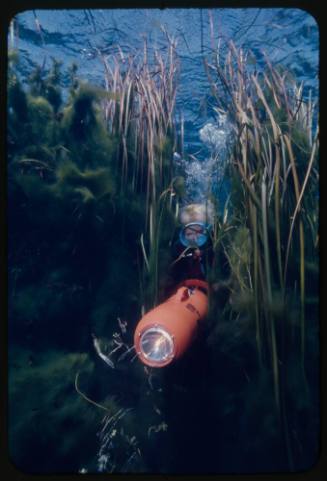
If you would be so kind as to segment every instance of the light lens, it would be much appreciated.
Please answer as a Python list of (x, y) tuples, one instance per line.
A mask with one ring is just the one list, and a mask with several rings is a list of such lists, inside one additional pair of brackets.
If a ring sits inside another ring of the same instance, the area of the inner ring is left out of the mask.
[(154, 362), (161, 363), (165, 361), (169, 358), (173, 356), (174, 350), (174, 345), (173, 340), (170, 334), (161, 327), (152, 327), (147, 329), (142, 333), (140, 341), (140, 348), (143, 355), (148, 361)]

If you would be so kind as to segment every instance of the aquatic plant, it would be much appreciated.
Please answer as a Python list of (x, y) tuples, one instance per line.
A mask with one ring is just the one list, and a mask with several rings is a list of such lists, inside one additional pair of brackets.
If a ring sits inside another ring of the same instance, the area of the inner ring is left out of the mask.
[[(9, 385), (9, 400), (10, 404), (9, 417), (9, 439), (10, 457), (16, 467), (26, 473), (36, 473), (77, 471), (87, 455), (91, 452), (96, 455), (93, 438), (96, 434), (96, 426), (101, 422), (101, 413), (79, 397), (74, 388), (74, 373), (81, 370), (87, 374), (90, 381), (94, 366), (85, 353), (68, 353), (61, 351), (38, 352), (16, 346), (10, 346), (9, 353), (9, 366), (10, 370)], [(114, 401), (108, 399), (106, 404), (109, 410), (115, 411), (116, 407)], [(72, 429), (79, 439), (78, 445), (69, 434)]]
[[(118, 159), (117, 167), (121, 180), (121, 189), (124, 190), (127, 183), (131, 185), (132, 193), (145, 193), (145, 216), (144, 235), (150, 251), (144, 258), (147, 272), (151, 272), (152, 282), (154, 286), (152, 305), (156, 302), (156, 292), (158, 288), (158, 245), (160, 234), (160, 220), (162, 216), (162, 193), (168, 189), (172, 179), (172, 160), (176, 139), (174, 135), (174, 111), (176, 95), (176, 76), (178, 67), (176, 55), (176, 41), (165, 32), (168, 42), (166, 60), (159, 51), (155, 51), (151, 61), (146, 38), (144, 41), (143, 58), (139, 59), (139, 53), (132, 55), (124, 54), (121, 48), (117, 47), (118, 52), (105, 55), (99, 51), (98, 55), (104, 65), (106, 90), (112, 93), (112, 98), (104, 100), (105, 116), (109, 132), (119, 138)], [(147, 255), (150, 257), (151, 269), (147, 263)], [(141, 252), (145, 253), (144, 244)]]
[[(13, 350), (34, 350), (38, 359), (37, 379), (51, 390), (48, 384), (57, 380), (51, 366), (65, 364), (71, 375), (67, 377), (63, 369), (63, 382), (73, 388), (75, 397), (67, 396), (65, 414), (62, 409), (47, 423), (51, 431), (54, 422), (75, 425), (84, 414), (97, 430), (99, 423), (98, 417), (103, 407), (112, 404), (113, 415), (127, 409), (124, 398), (114, 406), (109, 399), (107, 386), (102, 384), (101, 368), (87, 370), (87, 374), (69, 359), (82, 353), (101, 364), (93, 343), (94, 336), (115, 340), (117, 316), (131, 326), (140, 318), (142, 307), (153, 305), (164, 288), (163, 275), (169, 262), (169, 244), (175, 224), (175, 208), (182, 189), (177, 179), (172, 179), (171, 170), (172, 151), (174, 142), (172, 120), (176, 84), (173, 79), (175, 66), (171, 63), (169, 75), (163, 58), (157, 54), (158, 79), (153, 79), (153, 66), (139, 66), (126, 75), (123, 57), (117, 58), (116, 79), (107, 78), (108, 82), (116, 82), (120, 71), (122, 84), (119, 89), (105, 90), (78, 80), (76, 65), (71, 67), (68, 95), (63, 96), (59, 63), (55, 61), (50, 72), (38, 67), (25, 86), (20, 82), (13, 55), (8, 72), (8, 161), (9, 241), (9, 332)], [(23, 470), (52, 471), (51, 460), (39, 463), (34, 459), (28, 459), (28, 445), (36, 435), (34, 431), (29, 435), (30, 416), (16, 410), (16, 403), (21, 391), (20, 376), (29, 375), (22, 365), (20, 372), (10, 365), (11, 403), (18, 422), (12, 417), (10, 421), (11, 443), (11, 455)], [(157, 420), (143, 427), (126, 419), (126, 423), (121, 420), (114, 450), (114, 461), (123, 471), (133, 466), (140, 470), (140, 460), (128, 459), (138, 453), (134, 437), (147, 440), (148, 429), (157, 429)], [(77, 471), (76, 462), (83, 465), (87, 455), (76, 456), (77, 445), (68, 435), (60, 453), (54, 450), (54, 460), (62, 454), (62, 464), (57, 465), (58, 471), (65, 463), (68, 470)], [(119, 384), (119, 369), (104, 373), (112, 392), (139, 397), (139, 384), (134, 377), (129, 386)], [(44, 442), (36, 437), (33, 441), (37, 451), (44, 452)], [(36, 403), (49, 406), (48, 396), (41, 394)], [(31, 396), (37, 393), (37, 381), (30, 384)], [(130, 376), (134, 376), (135, 367), (127, 359)], [(67, 463), (67, 453), (73, 453), (74, 463)], [(53, 358), (47, 358), (48, 349), (57, 351)], [(55, 429), (49, 440), (55, 444)], [(131, 339), (125, 339), (124, 345), (132, 344)], [(126, 448), (132, 450), (126, 460)], [(146, 249), (148, 267), (143, 255)], [(46, 421), (40, 416), (40, 427)], [(74, 418), (74, 409), (80, 413)]]
[(172, 146), (165, 152), (173, 131), (173, 118), (176, 94), (176, 77), (178, 65), (176, 55), (176, 41), (166, 34), (168, 39), (167, 56), (166, 60), (159, 51), (155, 51), (151, 60), (146, 39), (144, 39), (143, 58), (139, 59), (139, 53), (126, 55), (118, 45), (118, 52), (105, 55), (99, 51), (99, 57), (104, 64), (106, 90), (113, 94), (111, 98), (104, 101), (105, 116), (109, 132), (120, 137), (119, 166), (123, 186), (127, 179), (131, 179), (132, 186), (136, 191), (143, 190), (146, 185), (146, 212), (149, 213), (149, 204), (155, 202), (157, 198), (157, 189), (161, 187), (170, 180), (167, 168), (171, 167), (171, 155)]
[[(313, 280), (309, 265), (315, 265), (316, 277), (318, 273), (318, 171), (319, 129), (316, 125), (316, 105), (310, 95), (305, 100), (303, 84), (299, 87), (289, 72), (272, 66), (268, 58), (264, 56), (264, 66), (260, 70), (255, 68), (253, 54), (239, 49), (231, 41), (224, 57), (217, 47), (211, 61), (206, 60), (205, 65), (217, 111), (226, 113), (234, 130), (234, 145), (231, 151), (226, 174), (232, 178), (232, 191), (229, 205), (232, 213), (229, 219), (230, 231), (226, 251), (231, 266), (233, 282), (232, 286), (231, 309), (238, 316), (246, 316), (253, 327), (248, 332), (255, 336), (259, 366), (272, 378), (277, 416), (281, 423), (290, 469), (294, 469), (294, 452), (297, 443), (291, 433), (291, 411), (296, 409), (299, 397), (306, 397), (317, 390), (309, 380), (312, 357), (317, 344), (311, 344), (312, 332), (316, 332), (318, 316), (318, 277), (311, 284), (308, 279)], [(298, 365), (297, 374), (302, 381), (296, 396), (291, 394), (289, 371), (296, 357)], [(317, 400), (307, 412), (314, 419)], [(315, 297), (316, 308), (309, 303), (311, 297)], [(294, 433), (298, 428), (293, 423)]]

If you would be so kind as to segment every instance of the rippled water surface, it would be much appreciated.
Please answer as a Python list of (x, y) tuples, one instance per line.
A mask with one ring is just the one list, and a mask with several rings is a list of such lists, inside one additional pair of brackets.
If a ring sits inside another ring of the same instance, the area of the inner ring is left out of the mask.
[[(264, 50), (274, 64), (282, 64), (290, 68), (300, 81), (305, 81), (306, 87), (312, 87), (317, 94), (319, 34), (317, 23), (311, 15), (301, 9), (249, 9), (214, 9), (210, 11), (202, 9), (126, 10), (42, 10), (28, 11), (18, 15), (16, 29), (18, 35), (14, 42), (21, 52), (22, 68), (22, 75), (26, 77), (34, 65), (44, 61), (49, 68), (51, 56), (61, 60), (66, 64), (77, 62), (81, 76), (92, 82), (103, 83), (103, 68), (97, 57), (97, 51), (110, 53), (118, 44), (125, 52), (142, 50), (143, 40), (145, 35), (150, 47), (164, 48), (167, 39), (160, 28), (165, 27), (169, 35), (177, 39), (177, 49), (180, 60), (180, 79), (177, 100), (177, 107), (182, 109), (186, 123), (185, 128), (185, 143), (195, 150), (200, 145), (199, 130), (207, 121), (206, 102), (208, 91), (207, 79), (203, 66), (203, 56), (210, 54), (211, 47), (220, 41), (222, 56), (226, 42), (232, 39), (236, 46), (251, 50), (260, 59)], [(211, 34), (210, 16), (212, 20), (213, 38)]]

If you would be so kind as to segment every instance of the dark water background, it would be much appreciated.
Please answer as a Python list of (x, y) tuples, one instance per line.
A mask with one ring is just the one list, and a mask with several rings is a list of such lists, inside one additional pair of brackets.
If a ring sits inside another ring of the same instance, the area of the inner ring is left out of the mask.
[[(19, 69), (22, 80), (26, 81), (35, 66), (42, 65), (50, 69), (52, 57), (63, 62), (65, 68), (73, 62), (78, 64), (79, 77), (93, 83), (103, 85), (103, 68), (95, 52), (113, 53), (119, 44), (124, 52), (142, 50), (143, 35), (147, 36), (149, 46), (164, 48), (166, 41), (159, 25), (164, 25), (168, 33), (178, 39), (177, 50), (180, 61), (180, 75), (177, 99), (177, 117), (182, 111), (185, 121), (185, 152), (199, 153), (205, 166), (209, 150), (200, 139), (199, 130), (215, 119), (210, 103), (208, 83), (203, 66), (203, 56), (210, 55), (211, 43), (208, 10), (193, 9), (137, 10), (39, 10), (22, 12), (15, 18), (13, 35), (9, 34), (9, 45), (19, 49), (20, 58)], [(144, 404), (132, 385), (125, 399), (121, 393), (129, 381), (128, 365), (122, 366), (117, 378), (110, 377), (110, 388), (107, 384), (108, 367), (99, 360), (97, 375), (103, 381), (93, 391), (94, 396), (100, 392), (119, 393), (128, 409), (138, 409), (138, 415), (143, 419), (149, 417), (154, 402), (165, 404), (169, 428), (166, 434), (163, 426), (163, 437), (153, 442), (153, 433), (149, 435), (149, 442), (145, 449), (146, 458), (153, 460), (144, 468), (125, 459), (118, 460), (114, 471), (140, 471), (165, 472), (166, 467), (173, 472), (198, 472), (243, 472), (283, 470), (286, 465), (283, 452), (279, 446), (273, 446), (275, 459), (280, 458), (280, 465), (272, 463), (268, 450), (259, 460), (255, 455), (247, 457), (240, 452), (244, 440), (251, 442), (251, 430), (255, 431), (254, 423), (241, 416), (237, 429), (231, 429), (235, 409), (242, 410), (242, 399), (237, 398), (230, 410), (228, 404), (228, 391), (239, 385), (246, 386), (244, 377), (227, 356), (217, 357), (217, 362), (226, 362), (226, 368), (221, 368), (218, 381), (203, 346), (197, 344), (176, 370), (167, 368), (164, 381), (173, 387), (164, 392), (164, 400), (150, 397)], [(305, 97), (312, 88), (314, 97), (318, 97), (318, 72), (319, 34), (316, 22), (310, 15), (300, 9), (213, 9), (212, 14), (215, 27), (215, 43), (220, 39), (223, 53), (229, 40), (233, 40), (236, 46), (252, 50), (260, 63), (263, 50), (274, 64), (289, 67), (298, 80), (305, 83)], [(101, 450), (105, 440), (92, 437), (82, 442), (73, 433), (79, 429), (68, 418), (62, 434), (66, 443), (77, 445), (81, 442), (82, 461), (77, 447), (69, 459), (64, 459), (58, 471), (75, 471), (79, 469), (100, 470), (100, 456), (110, 467), (110, 448)], [(31, 446), (28, 456), (28, 469), (55, 472), (57, 467), (43, 461), (41, 454)], [(139, 379), (145, 393), (152, 391), (151, 382), (160, 392), (162, 380), (159, 374), (149, 381), (140, 372)], [(207, 389), (208, 383), (220, 385), (222, 402), (214, 405)], [(216, 411), (225, 413), (225, 422), (218, 431), (212, 427), (212, 413)], [(74, 330), (66, 331), (66, 344), (73, 343), (79, 327), (76, 320)], [(124, 443), (116, 450), (129, 452), (133, 442)], [(249, 353), (244, 370), (250, 369), (254, 361)], [(35, 428), (35, 437), (42, 437), (42, 426)], [(311, 453), (302, 463), (310, 465)], [(138, 422), (131, 421), (137, 434)], [(29, 450), (22, 439), (22, 449)], [(194, 366), (191, 375), (188, 370), (189, 365)], [(57, 403), (65, 403), (64, 395)], [(101, 430), (96, 421), (95, 431)], [(83, 315), (83, 301), (79, 315)], [(267, 419), (267, 430), (272, 420)], [(312, 432), (315, 442), (318, 434)], [(97, 443), (95, 454), (91, 449)], [(190, 175), (197, 175), (196, 168)], [(34, 349), (41, 350), (39, 343)], [(236, 437), (241, 432), (241, 441)]]

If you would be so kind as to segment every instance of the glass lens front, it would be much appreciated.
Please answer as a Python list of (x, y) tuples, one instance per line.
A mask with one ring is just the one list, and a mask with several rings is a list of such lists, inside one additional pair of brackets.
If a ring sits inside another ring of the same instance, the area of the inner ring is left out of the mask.
[(140, 347), (143, 355), (149, 360), (159, 363), (166, 360), (173, 355), (174, 346), (172, 337), (163, 329), (158, 327), (154, 327), (148, 329), (142, 334), (140, 342)]

